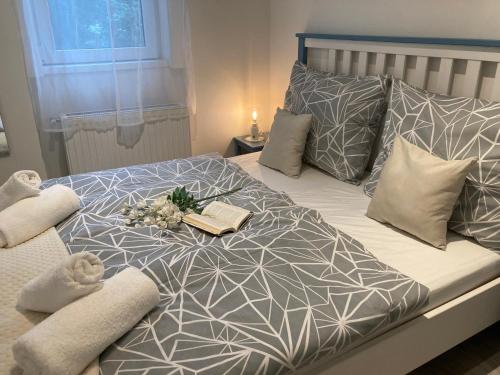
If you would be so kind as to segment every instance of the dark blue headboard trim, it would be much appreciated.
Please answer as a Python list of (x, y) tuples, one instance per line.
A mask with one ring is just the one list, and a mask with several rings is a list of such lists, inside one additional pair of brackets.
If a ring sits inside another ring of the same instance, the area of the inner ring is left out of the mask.
[(307, 63), (307, 48), (305, 44), (305, 39), (323, 39), (338, 40), (361, 41), (377, 42), (400, 43), (426, 44), (447, 45), (469, 46), (482, 47), (493, 47), (500, 48), (500, 40), (476, 39), (463, 39), (441, 38), (408, 37), (386, 36), (353, 35), (333, 34), (301, 33), (297, 33), (298, 41), (298, 59), (305, 64)]

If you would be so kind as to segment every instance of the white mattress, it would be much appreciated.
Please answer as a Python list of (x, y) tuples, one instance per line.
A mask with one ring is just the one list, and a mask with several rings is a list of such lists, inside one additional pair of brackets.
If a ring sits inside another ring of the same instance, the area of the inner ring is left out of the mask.
[(329, 224), (345, 232), (358, 240), (380, 260), (407, 275), (430, 289), (429, 305), (424, 309), (427, 311), (444, 303), (500, 275), (500, 256), (473, 241), (452, 232), (448, 233), (448, 244), (446, 250), (439, 250), (401, 231), (368, 218), (364, 214), (371, 199), (363, 194), (362, 187), (342, 182), (308, 165), (304, 165), (301, 176), (297, 179), (288, 177), (278, 172), (257, 163), (259, 152), (231, 158), (253, 177), (262, 181), (272, 189), (286, 192), (298, 205), (318, 210)]

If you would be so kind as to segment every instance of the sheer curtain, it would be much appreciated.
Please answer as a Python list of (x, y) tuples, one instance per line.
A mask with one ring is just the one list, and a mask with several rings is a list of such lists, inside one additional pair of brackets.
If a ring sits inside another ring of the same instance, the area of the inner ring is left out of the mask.
[(191, 70), (189, 23), (185, 0), (17, 0), (24, 45), (27, 69), (38, 125), (41, 132), (63, 133), (66, 137), (81, 129), (103, 131), (117, 127), (118, 143), (131, 147), (139, 140), (145, 121), (144, 110), (151, 107), (182, 106), (189, 107), (192, 114), (195, 110), (194, 87)]

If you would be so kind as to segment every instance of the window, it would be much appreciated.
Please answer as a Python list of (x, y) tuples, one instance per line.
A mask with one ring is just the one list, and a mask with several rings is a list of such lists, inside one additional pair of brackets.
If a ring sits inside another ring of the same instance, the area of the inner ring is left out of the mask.
[(50, 38), (40, 43), (50, 46), (43, 51), (43, 65), (95, 63), (110, 61), (128, 61), (140, 59), (159, 59), (161, 54), (157, 38), (158, 32), (158, 5), (156, 0), (46, 0), (37, 2), (37, 21), (40, 29), (39, 38)]

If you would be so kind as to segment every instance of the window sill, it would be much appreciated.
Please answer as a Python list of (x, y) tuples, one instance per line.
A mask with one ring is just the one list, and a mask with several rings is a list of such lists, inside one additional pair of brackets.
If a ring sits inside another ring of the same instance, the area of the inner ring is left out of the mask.
[[(110, 63), (95, 63), (71, 64), (43, 65), (42, 70), (44, 75), (58, 75), (67, 74), (86, 73), (107, 72), (111, 72), (113, 69), (113, 65), (115, 65), (117, 70), (134, 70), (137, 66), (137, 62), (133, 61), (122, 61), (124, 62)], [(143, 69), (165, 68), (169, 66), (167, 60), (161, 59), (155, 60), (142, 60)]]

